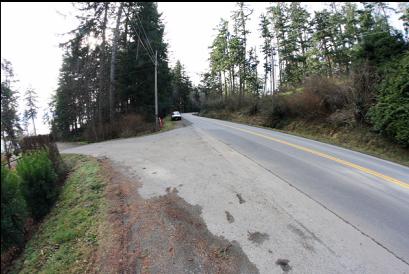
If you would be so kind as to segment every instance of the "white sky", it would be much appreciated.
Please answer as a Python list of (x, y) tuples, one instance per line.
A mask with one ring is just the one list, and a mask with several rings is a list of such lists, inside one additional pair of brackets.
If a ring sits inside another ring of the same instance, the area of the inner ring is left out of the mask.
[[(39, 113), (36, 121), (37, 133), (43, 134), (49, 132), (47, 126), (42, 123), (42, 116), (51, 96), (57, 88), (58, 73), (61, 65), (63, 52), (57, 45), (66, 39), (60, 35), (72, 29), (77, 25), (74, 16), (74, 10), (71, 3), (5, 3), (1, 2), (1, 57), (11, 61), (16, 77), (19, 81), (14, 87), (21, 92), (21, 98), (28, 87), (33, 87), (39, 95)], [(178, 58), (182, 63), (194, 83), (198, 84), (201, 75), (208, 67), (209, 47), (216, 33), (214, 29), (220, 21), (220, 18), (229, 19), (235, 7), (235, 3), (229, 2), (198, 3), (166, 2), (159, 2), (158, 7), (159, 11), (163, 13), (162, 19), (165, 24), (165, 38), (169, 45), (169, 58), (172, 66)], [(261, 43), (258, 30), (259, 17), (270, 4), (265, 2), (248, 3), (249, 7), (254, 9), (249, 26), (251, 33), (249, 37), (249, 46), (255, 46), (260, 47)], [(304, 3), (310, 13), (325, 7), (325, 3), (316, 2)], [(392, 25), (397, 28), (402, 29), (402, 24), (395, 15), (391, 21)], [(20, 113), (24, 112), (24, 107), (21, 102)], [(391, 7), (396, 7), (396, 3), (390, 3)]]

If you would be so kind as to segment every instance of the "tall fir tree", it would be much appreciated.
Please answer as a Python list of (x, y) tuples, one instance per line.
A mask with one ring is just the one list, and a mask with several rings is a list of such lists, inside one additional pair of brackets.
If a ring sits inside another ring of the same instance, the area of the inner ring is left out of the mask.
[(31, 120), (33, 127), (34, 136), (35, 135), (37, 135), (35, 124), (35, 120), (37, 116), (38, 110), (38, 105), (37, 98), (38, 98), (37, 94), (33, 88), (30, 88), (26, 91), (24, 99), (26, 103), (26, 109), (24, 112), (24, 118), (27, 122)]

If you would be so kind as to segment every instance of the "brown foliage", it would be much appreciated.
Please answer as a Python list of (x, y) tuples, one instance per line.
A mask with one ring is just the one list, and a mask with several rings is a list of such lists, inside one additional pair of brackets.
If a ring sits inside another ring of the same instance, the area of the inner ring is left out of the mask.
[(55, 171), (61, 176), (64, 171), (63, 162), (56, 144), (54, 136), (50, 134), (48, 135), (40, 135), (24, 137), (20, 142), (20, 146), (23, 153), (29, 153), (32, 151), (43, 149), (48, 150), (49, 158), (53, 164)]
[(290, 111), (293, 116), (298, 116), (308, 118), (325, 118), (338, 110), (344, 108), (348, 103), (351, 91), (348, 84), (344, 83), (337, 83), (337, 80), (333, 78), (319, 77), (315, 77), (307, 78), (303, 84), (303, 91), (292, 95), (286, 100), (288, 104)]
[(124, 116), (119, 120), (118, 120), (113, 130), (115, 134), (119, 137), (128, 137), (135, 136), (142, 133), (147, 132), (154, 131), (155, 127), (155, 123), (151, 122), (147, 122), (145, 117), (139, 114), (128, 114)]
[(376, 71), (376, 67), (372, 66), (366, 62), (359, 69), (355, 69), (354, 74), (353, 72), (352, 77), (353, 86), (351, 99), (354, 107), (355, 120), (360, 123), (369, 123), (366, 115), (369, 109), (375, 102), (376, 87), (379, 82), (379, 76)]
[(155, 130), (155, 126), (154, 122), (148, 122), (144, 115), (136, 114), (126, 114), (112, 123), (106, 123), (100, 127), (93, 127), (92, 121), (85, 130), (82, 137), (89, 141), (100, 141), (115, 138), (125, 138), (139, 135), (140, 134), (148, 132), (152, 132)]

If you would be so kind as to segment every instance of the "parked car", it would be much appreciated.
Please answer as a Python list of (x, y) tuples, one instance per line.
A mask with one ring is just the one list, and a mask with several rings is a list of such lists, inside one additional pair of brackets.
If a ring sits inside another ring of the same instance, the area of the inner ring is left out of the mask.
[(179, 111), (174, 111), (173, 113), (172, 111), (171, 118), (172, 121), (177, 120), (181, 120), (182, 116), (181, 118), (181, 115)]

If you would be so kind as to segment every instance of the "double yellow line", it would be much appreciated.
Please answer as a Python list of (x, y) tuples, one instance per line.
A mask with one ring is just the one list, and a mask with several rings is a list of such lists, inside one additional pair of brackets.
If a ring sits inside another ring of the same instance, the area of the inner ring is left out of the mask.
[(320, 157), (328, 159), (341, 164), (355, 169), (374, 176), (385, 180), (391, 183), (401, 186), (401, 187), (409, 189), (409, 184), (392, 177), (388, 176), (367, 168), (358, 165), (341, 159), (335, 157), (303, 146), (298, 145), (282, 140), (269, 136), (244, 129), (223, 124), (216, 121), (217, 124), (237, 130), (244, 132), (266, 139), (273, 141), (295, 148), (312, 154)]

